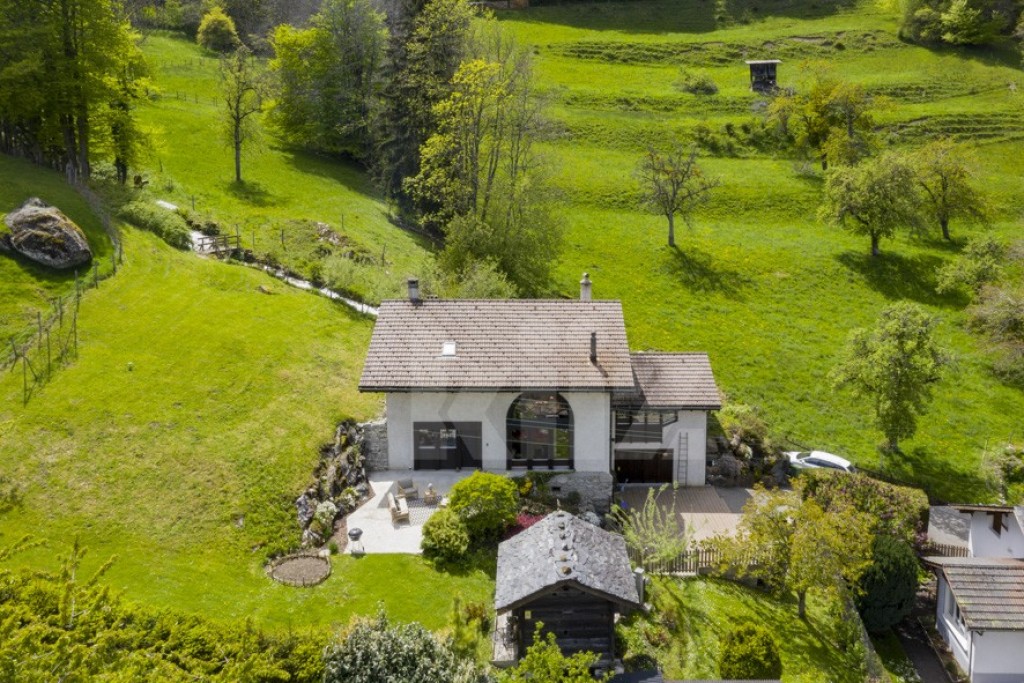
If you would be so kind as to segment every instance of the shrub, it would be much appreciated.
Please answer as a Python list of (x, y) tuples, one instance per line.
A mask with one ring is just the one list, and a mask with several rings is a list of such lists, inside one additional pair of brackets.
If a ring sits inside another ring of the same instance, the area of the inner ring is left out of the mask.
[(497, 539), (510, 526), (515, 522), (518, 505), (517, 485), (510, 479), (501, 475), (477, 471), (467, 478), (455, 484), (450, 491), (450, 509), (463, 520), (470, 537), (475, 542)]
[(925, 529), (929, 506), (927, 497), (922, 490), (885, 483), (861, 474), (813, 471), (803, 478), (803, 498), (812, 498), (826, 511), (841, 509), (854, 509), (867, 514), (876, 520), (875, 533), (895, 537), (911, 545), (915, 542), (917, 535)]
[(438, 681), (458, 681), (462, 683), (484, 683), (489, 678), (471, 662), (459, 660), (451, 648), (440, 642), (427, 630), (418, 623), (391, 625), (382, 610), (375, 619), (355, 618), (340, 643), (328, 647), (324, 654), (325, 672), (324, 683), (378, 683), (382, 681), (401, 681), (405, 683), (434, 683)]
[(720, 649), (719, 672), (723, 679), (779, 679), (782, 674), (782, 666), (775, 641), (765, 628), (751, 624), (744, 624), (727, 633), (722, 639)]
[(326, 538), (332, 534), (333, 530), (334, 522), (338, 512), (337, 506), (332, 501), (323, 501), (318, 504), (315, 510), (311, 528)]
[(876, 536), (873, 548), (873, 562), (860, 580), (861, 593), (856, 600), (857, 608), (868, 631), (877, 633), (894, 626), (910, 613), (913, 606), (916, 591), (918, 574), (918, 563), (912, 547), (902, 540), (887, 536)]
[(449, 508), (439, 510), (430, 517), (423, 526), (421, 547), (426, 558), (443, 562), (454, 562), (464, 557), (469, 547), (469, 535), (464, 522), (456, 513)]
[(185, 221), (178, 213), (170, 211), (145, 201), (135, 200), (122, 206), (118, 212), (120, 218), (140, 228), (154, 233), (170, 245), (180, 249), (191, 249), (191, 238), (188, 227)]
[(678, 88), (686, 92), (697, 95), (714, 95), (718, 93), (718, 87), (708, 74), (701, 72), (690, 72), (683, 70), (676, 84)]
[(203, 18), (198, 29), (197, 42), (204, 47), (210, 50), (223, 53), (229, 52), (237, 48), (241, 43), (238, 37), (234, 21), (219, 7), (214, 6)]

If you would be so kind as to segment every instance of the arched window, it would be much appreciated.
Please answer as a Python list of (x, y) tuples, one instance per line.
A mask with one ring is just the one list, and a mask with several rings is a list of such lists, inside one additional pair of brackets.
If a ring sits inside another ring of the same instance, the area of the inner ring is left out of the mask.
[(509, 469), (522, 468), (571, 469), (573, 465), (573, 413), (568, 403), (558, 392), (528, 392), (522, 394), (511, 404), (507, 416), (507, 465)]

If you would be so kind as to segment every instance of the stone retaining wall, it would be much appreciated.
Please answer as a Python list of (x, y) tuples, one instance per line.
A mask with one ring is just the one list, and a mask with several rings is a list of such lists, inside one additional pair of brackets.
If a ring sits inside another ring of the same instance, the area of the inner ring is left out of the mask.
[(556, 496), (560, 497), (573, 493), (579, 493), (581, 511), (591, 510), (600, 514), (607, 514), (610, 509), (613, 490), (613, 479), (611, 473), (599, 472), (567, 472), (558, 474), (551, 478), (548, 483), (549, 488)]
[(370, 471), (383, 471), (389, 469), (387, 430), (386, 420), (382, 419), (375, 421), (358, 424), (363, 433), (363, 451), (366, 469)]

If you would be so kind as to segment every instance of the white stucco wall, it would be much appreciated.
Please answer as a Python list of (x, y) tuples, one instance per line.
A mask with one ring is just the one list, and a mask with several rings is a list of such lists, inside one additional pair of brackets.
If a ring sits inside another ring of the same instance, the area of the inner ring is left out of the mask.
[(947, 644), (961, 668), (966, 671), (969, 667), (971, 631), (961, 632), (956, 623), (948, 616), (949, 603), (952, 599), (952, 595), (944, 578), (940, 575), (938, 579), (936, 621), (936, 627), (943, 639)]
[[(511, 403), (520, 394), (515, 392), (413, 392), (409, 393), (390, 393), (386, 395), (389, 462), (390, 469), (413, 469), (413, 423), (418, 422), (481, 422), (483, 469), (491, 471), (506, 471), (506, 417)], [(570, 405), (574, 420), (574, 470), (584, 472), (608, 472), (610, 464), (610, 394), (601, 392), (560, 392)]]
[(999, 536), (992, 529), (992, 516), (988, 512), (975, 511), (971, 513), (969, 541), (969, 549), (972, 557), (1011, 557), (1024, 558), (1024, 536), (1013, 513), (1004, 513), (1004, 520), (1007, 527)]
[(973, 633), (974, 656), (973, 661), (972, 683), (1024, 683), (1024, 632), (1016, 631), (989, 631)]

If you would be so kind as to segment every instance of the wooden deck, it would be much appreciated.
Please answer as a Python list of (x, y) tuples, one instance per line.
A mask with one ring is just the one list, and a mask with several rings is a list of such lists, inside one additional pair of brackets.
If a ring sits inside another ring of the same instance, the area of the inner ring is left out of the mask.
[[(728, 489), (706, 486), (702, 487), (682, 487), (674, 489), (671, 486), (657, 494), (658, 504), (664, 508), (673, 510), (682, 530), (688, 529), (692, 535), (692, 540), (699, 541), (718, 535), (730, 536), (735, 533), (742, 507), (749, 498), (752, 492), (743, 488)], [(652, 486), (628, 486), (618, 497), (630, 508), (638, 508), (644, 506), (650, 488), (658, 489), (659, 485)]]

